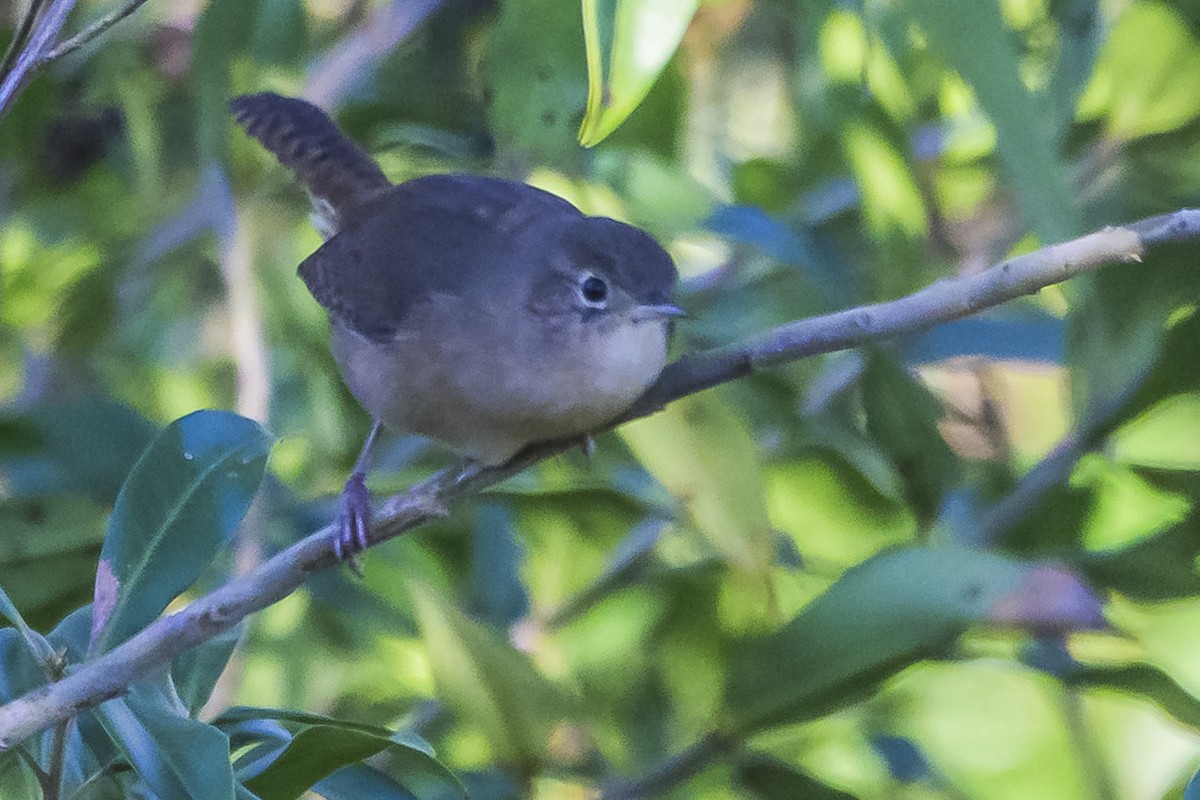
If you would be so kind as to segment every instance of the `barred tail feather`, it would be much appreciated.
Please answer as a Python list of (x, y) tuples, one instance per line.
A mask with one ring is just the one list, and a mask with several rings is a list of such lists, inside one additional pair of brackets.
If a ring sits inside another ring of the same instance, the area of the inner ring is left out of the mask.
[(229, 106), (235, 120), (305, 184), (321, 211), (331, 211), (334, 230), (338, 229), (350, 210), (389, 188), (391, 184), (372, 158), (347, 138), (321, 109), (305, 101), (269, 93), (238, 96), (231, 100)]

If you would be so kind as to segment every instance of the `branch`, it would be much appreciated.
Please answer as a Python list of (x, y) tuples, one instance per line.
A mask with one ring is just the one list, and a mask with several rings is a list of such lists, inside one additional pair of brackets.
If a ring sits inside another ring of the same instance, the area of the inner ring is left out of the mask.
[(41, 58), (51, 47), (74, 5), (76, 0), (45, 0), (45, 3), (32, 3), (20, 29), (28, 34), (20, 52), (13, 58), (6, 56), (5, 62), (12, 66), (0, 75), (0, 115), (2, 115), (31, 76), (32, 70), (38, 66)]
[(95, 23), (69, 39), (65, 40), (38, 58), (36, 66), (40, 67), (59, 59), (87, 44), (105, 32), (118, 22), (135, 12), (135, 11), (148, 0), (131, 0), (125, 5), (115, 10)]
[[(1126, 226), (1111, 228), (1003, 262), (975, 276), (943, 280), (904, 298), (786, 324), (739, 345), (691, 354), (673, 363), (632, 409), (604, 429), (653, 413), (668, 402), (741, 377), (754, 370), (916, 331), (983, 310), (1107, 264), (1140, 261), (1150, 246), (1200, 239), (1200, 210), (1183, 210)], [(0, 748), (9, 748), (27, 737), (120, 694), (137, 678), (298, 589), (312, 572), (334, 565), (333, 543), (338, 531), (330, 525), (275, 555), (252, 572), (200, 598), (181, 611), (158, 620), (111, 651), (74, 669), (68, 676), (0, 707)], [(576, 440), (532, 444), (504, 465), (489, 468), (476, 465), (442, 471), (383, 503), (369, 538), (371, 546), (402, 534), (444, 513), (447, 506), (578, 444)]]
[(9, 50), (0, 66), (0, 116), (4, 113), (31, 77), (34, 70), (61, 58), (90, 42), (143, 5), (148, 0), (132, 0), (74, 36), (55, 45), (54, 42), (77, 0), (36, 0), (31, 3)]

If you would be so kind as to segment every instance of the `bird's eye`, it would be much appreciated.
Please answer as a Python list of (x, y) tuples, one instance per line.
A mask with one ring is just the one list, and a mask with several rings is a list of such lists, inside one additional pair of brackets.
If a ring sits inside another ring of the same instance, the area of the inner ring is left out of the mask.
[(604, 307), (608, 294), (608, 285), (603, 279), (593, 275), (589, 275), (580, 283), (580, 294), (585, 304), (594, 308), (600, 308)]

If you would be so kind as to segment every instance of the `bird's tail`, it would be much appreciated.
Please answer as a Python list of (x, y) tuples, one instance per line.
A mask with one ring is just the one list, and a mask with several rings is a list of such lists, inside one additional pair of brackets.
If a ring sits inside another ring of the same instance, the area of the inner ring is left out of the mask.
[(344, 135), (324, 111), (305, 101), (269, 93), (260, 93), (233, 98), (228, 106), (236, 121), (303, 182), (313, 197), (322, 216), (329, 215), (330, 235), (338, 230), (350, 210), (390, 188), (391, 184), (373, 159)]

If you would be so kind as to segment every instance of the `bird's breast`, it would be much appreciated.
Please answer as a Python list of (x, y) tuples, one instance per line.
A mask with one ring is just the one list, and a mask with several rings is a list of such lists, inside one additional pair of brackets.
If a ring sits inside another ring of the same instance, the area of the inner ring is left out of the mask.
[(601, 324), (581, 322), (548, 327), (528, 317), (476, 309), (468, 315), (448, 302), (444, 308), (429, 307), (414, 318), (412, 328), (386, 343), (372, 340), (333, 320), (334, 355), (353, 394), (372, 415), (393, 429), (423, 434), (440, 441), (463, 454), (486, 463), (500, 463), (530, 442), (580, 435), (618, 416), (653, 382), (665, 364), (667, 344), (666, 324), (659, 322)]

